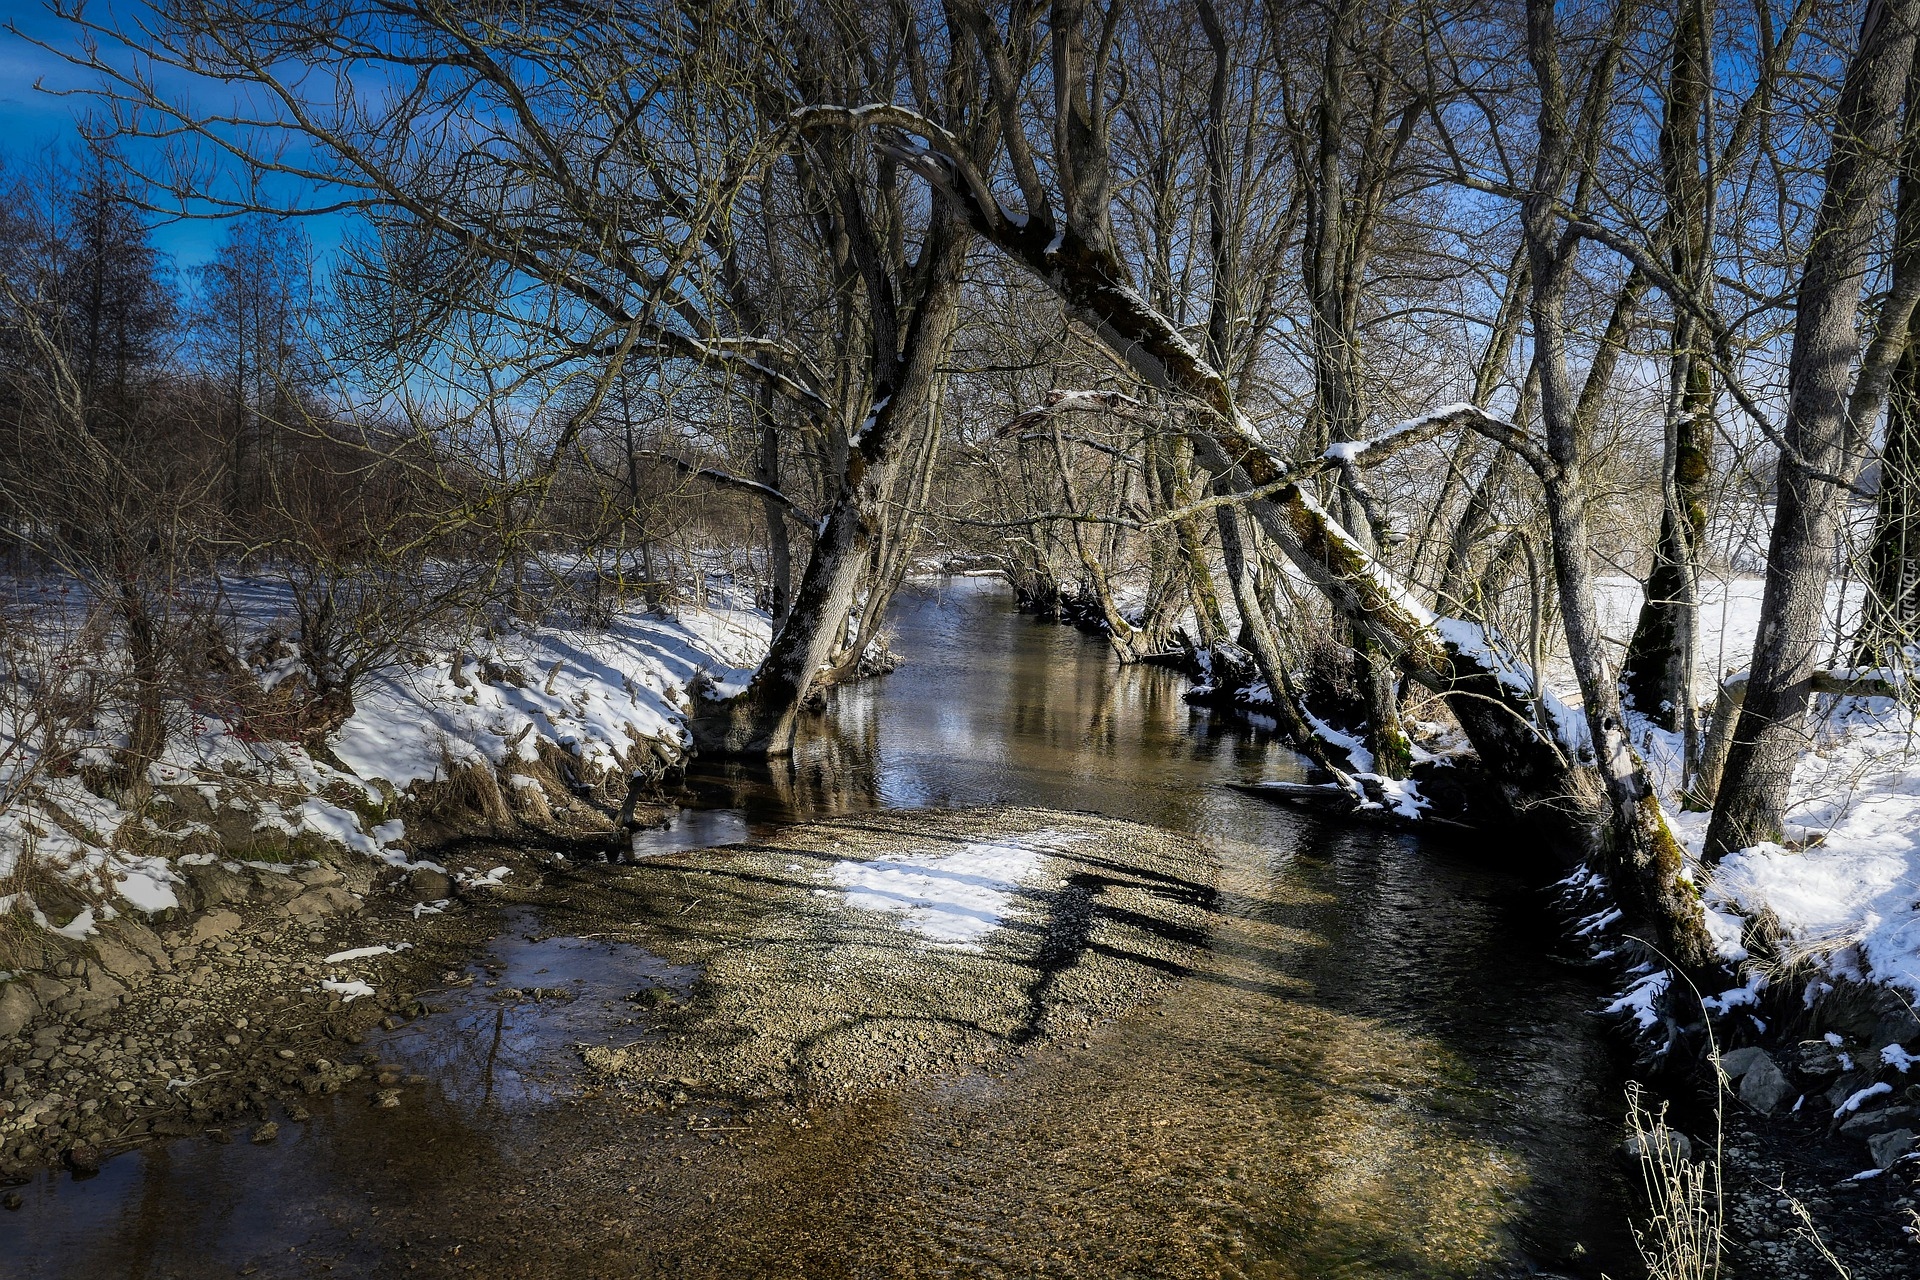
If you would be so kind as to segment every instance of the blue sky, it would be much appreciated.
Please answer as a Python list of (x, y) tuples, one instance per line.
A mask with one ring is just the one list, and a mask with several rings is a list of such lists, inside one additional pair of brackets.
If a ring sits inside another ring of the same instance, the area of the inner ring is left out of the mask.
[[(68, 47), (75, 45), (71, 28), (50, 14), (42, 0), (0, 0), (0, 24), (19, 28), (21, 37), (0, 29), (0, 150), (12, 163), (27, 160), (52, 148), (70, 147), (79, 140), (75, 122), (89, 110), (89, 100), (35, 89), (37, 81), (56, 91), (89, 87), (92, 78), (32, 41)], [(216, 221), (187, 219), (159, 223), (154, 229), (154, 242), (184, 272), (206, 261), (225, 234), (224, 224)], [(124, 25), (139, 21), (148, 11), (144, 0), (89, 0), (88, 15), (96, 21), (111, 18)], [(317, 219), (307, 227), (308, 236), (321, 252), (338, 242), (344, 226), (342, 218)]]

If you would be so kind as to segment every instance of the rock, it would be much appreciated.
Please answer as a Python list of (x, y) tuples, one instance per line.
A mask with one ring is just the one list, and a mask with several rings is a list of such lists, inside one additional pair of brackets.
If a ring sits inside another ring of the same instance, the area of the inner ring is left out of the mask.
[(453, 889), (452, 882), (445, 873), (421, 866), (410, 872), (408, 879), (410, 891), (418, 901), (433, 902), (451, 898)]
[(170, 968), (167, 948), (154, 931), (130, 915), (123, 915), (110, 926), (121, 943), (145, 956), (155, 968), (165, 971)]
[(276, 1140), (278, 1133), (278, 1126), (276, 1122), (268, 1121), (255, 1127), (250, 1136), (249, 1140), (252, 1144), (259, 1145), (267, 1144)]
[(124, 999), (127, 993), (126, 987), (98, 967), (90, 967), (85, 980), (85, 993), (80, 1000), (83, 1019), (113, 1007)]
[(223, 1128), (208, 1128), (205, 1136), (212, 1142), (223, 1145), (230, 1144), (232, 1140), (231, 1135)]
[(99, 1148), (88, 1144), (76, 1144), (64, 1153), (64, 1161), (76, 1177), (91, 1177), (99, 1172), (103, 1155)]
[(229, 910), (214, 910), (203, 915), (195, 921), (188, 937), (188, 945), (196, 947), (226, 935), (240, 927), (242, 920), (238, 914)]
[(19, 1191), (8, 1191), (0, 1200), (0, 1206), (9, 1211), (16, 1211), (23, 1207), (24, 1199)]
[(254, 885), (251, 878), (239, 873), (229, 871), (218, 863), (182, 868), (196, 904), (203, 912), (226, 903), (247, 901), (252, 895)]
[(309, 887), (319, 887), (342, 884), (343, 877), (340, 871), (330, 866), (321, 865), (297, 872), (295, 878), (301, 883)]
[(1800, 1043), (1797, 1054), (1797, 1065), (1802, 1072), (1810, 1076), (1823, 1077), (1838, 1075), (1844, 1068), (1836, 1049), (1823, 1040), (1811, 1040)]
[(283, 903), (299, 895), (306, 887), (290, 874), (273, 872), (262, 872), (256, 882), (256, 891), (259, 896)]
[(98, 968), (117, 979), (125, 980), (140, 976), (152, 971), (154, 967), (152, 960), (144, 954), (106, 938), (102, 937), (94, 939), (95, 962)]
[(1762, 1114), (1770, 1114), (1792, 1093), (1792, 1086), (1778, 1066), (1762, 1051), (1748, 1065), (1742, 1076), (1739, 1095), (1742, 1102)]
[(354, 911), (360, 906), (350, 893), (336, 886), (328, 885), (308, 889), (294, 897), (280, 908), (281, 914), (300, 922), (312, 922), (333, 915)]
[[(1669, 1129), (1664, 1131), (1665, 1146), (1682, 1161), (1690, 1160), (1692, 1155), (1692, 1143), (1686, 1135)], [(1652, 1144), (1650, 1140), (1653, 1136), (1633, 1135), (1622, 1146), (1623, 1153), (1631, 1160), (1640, 1160)]]
[(1765, 1051), (1759, 1047), (1750, 1046), (1728, 1050), (1720, 1056), (1720, 1066), (1723, 1073), (1732, 1080), (1739, 1081), (1758, 1059), (1766, 1057)]
[(1893, 1106), (1869, 1110), (1864, 1109), (1845, 1119), (1839, 1126), (1838, 1131), (1841, 1135), (1852, 1138), (1862, 1138), (1911, 1123), (1920, 1115), (1913, 1107)]
[(28, 1023), (39, 1013), (40, 1003), (28, 983), (17, 981), (9, 981), (0, 985), (0, 1041), (8, 1041), (19, 1035)]
[(1903, 1128), (1876, 1135), (1868, 1139), (1867, 1146), (1876, 1168), (1884, 1169), (1890, 1168), (1902, 1157), (1914, 1150), (1916, 1143), (1916, 1135), (1912, 1130)]

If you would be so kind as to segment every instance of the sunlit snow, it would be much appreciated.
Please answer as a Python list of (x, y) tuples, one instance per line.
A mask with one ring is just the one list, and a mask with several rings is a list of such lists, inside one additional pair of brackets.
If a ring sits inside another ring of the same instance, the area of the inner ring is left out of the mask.
[(1013, 840), (971, 842), (948, 854), (911, 854), (889, 859), (837, 862), (829, 872), (850, 907), (901, 914), (907, 927), (938, 944), (973, 948), (1011, 913), (1019, 887), (1039, 880), (1044, 857), (1056, 847), (1080, 837), (1044, 830)]

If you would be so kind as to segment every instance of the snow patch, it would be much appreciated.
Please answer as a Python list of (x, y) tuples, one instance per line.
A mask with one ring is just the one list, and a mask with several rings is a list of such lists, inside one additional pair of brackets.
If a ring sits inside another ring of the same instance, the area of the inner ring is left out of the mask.
[(1046, 854), (1083, 836), (1044, 830), (1016, 839), (971, 842), (951, 854), (905, 855), (895, 859), (837, 862), (828, 871), (849, 907), (902, 915), (904, 925), (936, 944), (973, 949), (1012, 912), (1018, 888), (1038, 878)]

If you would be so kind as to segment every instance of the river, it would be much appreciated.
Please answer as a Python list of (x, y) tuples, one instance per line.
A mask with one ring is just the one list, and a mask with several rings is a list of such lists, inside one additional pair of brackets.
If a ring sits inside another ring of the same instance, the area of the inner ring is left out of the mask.
[(364, 1275), (1245, 1276), (1632, 1274), (1624, 1192), (1614, 1161), (1621, 1083), (1595, 1010), (1602, 990), (1566, 958), (1549, 913), (1547, 852), (1485, 838), (1432, 840), (1318, 822), (1233, 789), (1231, 783), (1298, 777), (1296, 759), (1263, 725), (1187, 706), (1184, 678), (1162, 669), (1118, 669), (1101, 641), (1016, 614), (997, 579), (959, 578), (913, 585), (894, 606), (898, 672), (842, 691), (790, 766), (696, 768), (674, 829), (642, 837), (641, 853), (776, 836), (782, 825), (874, 809), (1012, 804), (1098, 812), (1199, 838), (1223, 866), (1208, 957), (1153, 1007), (987, 1074), (909, 1082), (784, 1123), (747, 1124), (710, 1107), (693, 1120), (636, 1112), (580, 1082), (572, 1046), (633, 1035), (631, 1009), (614, 998), (640, 978), (685, 990), (695, 977), (595, 939), (543, 938), (539, 920), (516, 908), (475, 971), (514, 986), (573, 981), (586, 998), (552, 1005), (457, 1007), (412, 1023), (377, 1048), (425, 1073), (424, 1097), (395, 1112), (335, 1098), (269, 1147), (176, 1141), (119, 1158), (86, 1182), (44, 1175), (0, 1222), (0, 1274), (26, 1278)]

